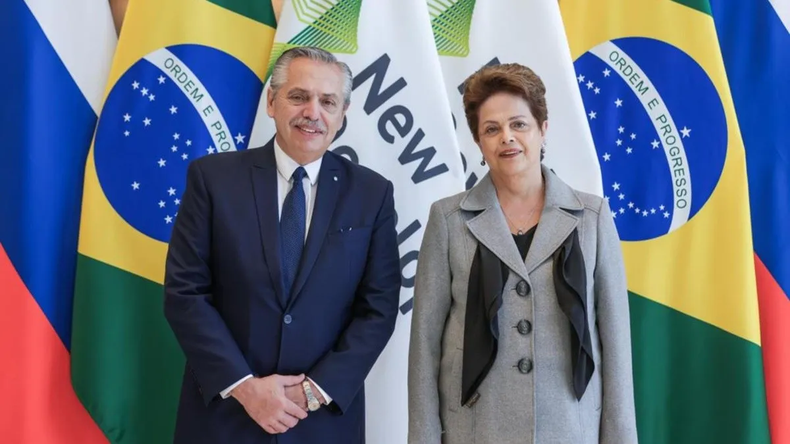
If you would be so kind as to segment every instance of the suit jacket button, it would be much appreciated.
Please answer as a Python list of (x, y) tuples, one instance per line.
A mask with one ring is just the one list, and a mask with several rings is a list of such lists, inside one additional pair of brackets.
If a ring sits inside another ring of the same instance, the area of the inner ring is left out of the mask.
[(530, 333), (532, 329), (532, 325), (531, 324), (528, 320), (524, 319), (522, 319), (522, 320), (518, 322), (517, 327), (518, 332), (523, 335), (526, 335)]
[(531, 372), (533, 368), (533, 364), (531, 360), (527, 358), (523, 358), (518, 362), (517, 366), (519, 371), (523, 374), (527, 374)]
[(525, 297), (529, 294), (530, 288), (529, 290), (529, 286), (525, 280), (522, 280), (517, 284), (516, 289), (516, 290), (519, 296)]
[(292, 321), (292, 317), (290, 316), (292, 315), (286, 314), (283, 319), (284, 323), (286, 324), (290, 324)]

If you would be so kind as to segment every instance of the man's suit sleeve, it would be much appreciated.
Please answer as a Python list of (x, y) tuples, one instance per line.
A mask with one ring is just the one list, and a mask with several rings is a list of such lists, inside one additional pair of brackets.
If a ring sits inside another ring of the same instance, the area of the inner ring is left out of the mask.
[(393, 333), (398, 311), (401, 280), (392, 182), (388, 182), (376, 219), (371, 236), (371, 241), (363, 277), (358, 287), (353, 306), (353, 318), (331, 351), (321, 359), (307, 375), (332, 396), (333, 401), (328, 407), (338, 413), (344, 413), (363, 385), (364, 380)]
[(220, 392), (247, 375), (252, 373), (224, 321), (212, 303), (211, 238), (212, 223), (211, 218), (212, 207), (211, 198), (198, 162), (191, 162), (187, 174), (187, 182), (173, 230), (167, 255), (164, 288), (164, 313), (186, 357), (187, 363), (199, 387), (206, 404), (216, 397)]

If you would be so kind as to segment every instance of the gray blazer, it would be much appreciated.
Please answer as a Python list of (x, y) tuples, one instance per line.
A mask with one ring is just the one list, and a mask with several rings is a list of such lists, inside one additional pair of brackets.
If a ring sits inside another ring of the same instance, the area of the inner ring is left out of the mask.
[[(492, 181), (487, 174), (472, 190), (437, 201), (432, 205), (418, 263), (411, 330), (408, 379), (409, 419), (409, 444), (500, 444), (521, 443), (626, 444), (637, 443), (632, 371), (630, 325), (627, 288), (619, 240), (607, 201), (599, 197), (573, 190), (544, 165), (545, 205), (526, 260), (521, 259), (500, 207)], [(480, 396), (471, 407), (461, 406), (461, 394), (465, 309), (470, 268), (479, 241), (486, 246), (509, 268), (499, 316), (499, 346), (496, 360), (478, 391)], [(595, 369), (582, 399), (577, 401), (572, 386), (569, 321), (558, 305), (553, 279), (552, 255), (576, 227), (587, 273), (587, 303)], [(522, 319), (531, 323), (531, 330), (515, 328)], [(523, 360), (531, 365), (517, 365)]]

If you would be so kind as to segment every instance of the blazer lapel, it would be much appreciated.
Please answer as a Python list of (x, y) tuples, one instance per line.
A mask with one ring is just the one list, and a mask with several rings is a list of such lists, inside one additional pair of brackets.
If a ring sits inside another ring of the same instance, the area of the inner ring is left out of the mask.
[(474, 237), (488, 248), (505, 264), (523, 279), (528, 279), (528, 274), (547, 258), (552, 255), (578, 224), (579, 219), (569, 211), (583, 210), (583, 204), (573, 190), (556, 176), (545, 164), (542, 168), (545, 186), (544, 208), (526, 258), (521, 258), (499, 204), (495, 188), (488, 174), (482, 178), (478, 184), (473, 187), (461, 203), (461, 208), (467, 211), (483, 211), (465, 223)]
[(523, 279), (528, 279), (527, 272), (524, 262), (520, 256), (498, 201), (495, 188), (488, 173), (469, 193), (461, 204), (461, 208), (468, 211), (482, 211), (481, 213), (466, 222), (468, 228), (475, 238), (489, 249), (506, 265)]
[(257, 211), (259, 226), (268, 272), (280, 305), (284, 308), (287, 299), (283, 293), (283, 285), (281, 274), (278, 204), (277, 177), (277, 172), (273, 149), (273, 145), (271, 143), (261, 148), (252, 169), (253, 192)]
[(525, 263), (527, 272), (531, 273), (534, 269), (555, 252), (578, 224), (579, 218), (566, 210), (576, 211), (583, 209), (583, 205), (574, 191), (557, 177), (555, 173), (545, 166), (542, 167), (545, 186), (544, 208), (531, 245), (526, 258)]
[(343, 179), (340, 175), (340, 168), (335, 159), (330, 155), (325, 154), (321, 166), (317, 188), (317, 193), (305, 246), (292, 292), (288, 301), (288, 307), (292, 306), (305, 284), (321, 250), (336, 205), (340, 183)]

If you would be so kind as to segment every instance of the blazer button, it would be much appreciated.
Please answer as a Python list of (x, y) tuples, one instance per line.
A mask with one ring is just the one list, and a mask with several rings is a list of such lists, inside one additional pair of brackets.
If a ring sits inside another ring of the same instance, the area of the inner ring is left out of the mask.
[(523, 335), (527, 335), (528, 334), (532, 331), (532, 327), (531, 323), (527, 320), (526, 319), (522, 319), (522, 320), (518, 322), (517, 327), (518, 332)]
[(521, 280), (517, 285), (516, 288), (517, 294), (523, 297), (525, 297), (529, 294), (530, 288), (529, 290), (529, 286), (525, 280)]
[(519, 371), (523, 374), (527, 374), (531, 372), (533, 368), (533, 362), (529, 359), (527, 358), (523, 358), (518, 362), (517, 366)]
[(286, 314), (283, 319), (283, 322), (286, 324), (290, 324), (292, 322), (292, 318), (291, 315), (287, 314)]

